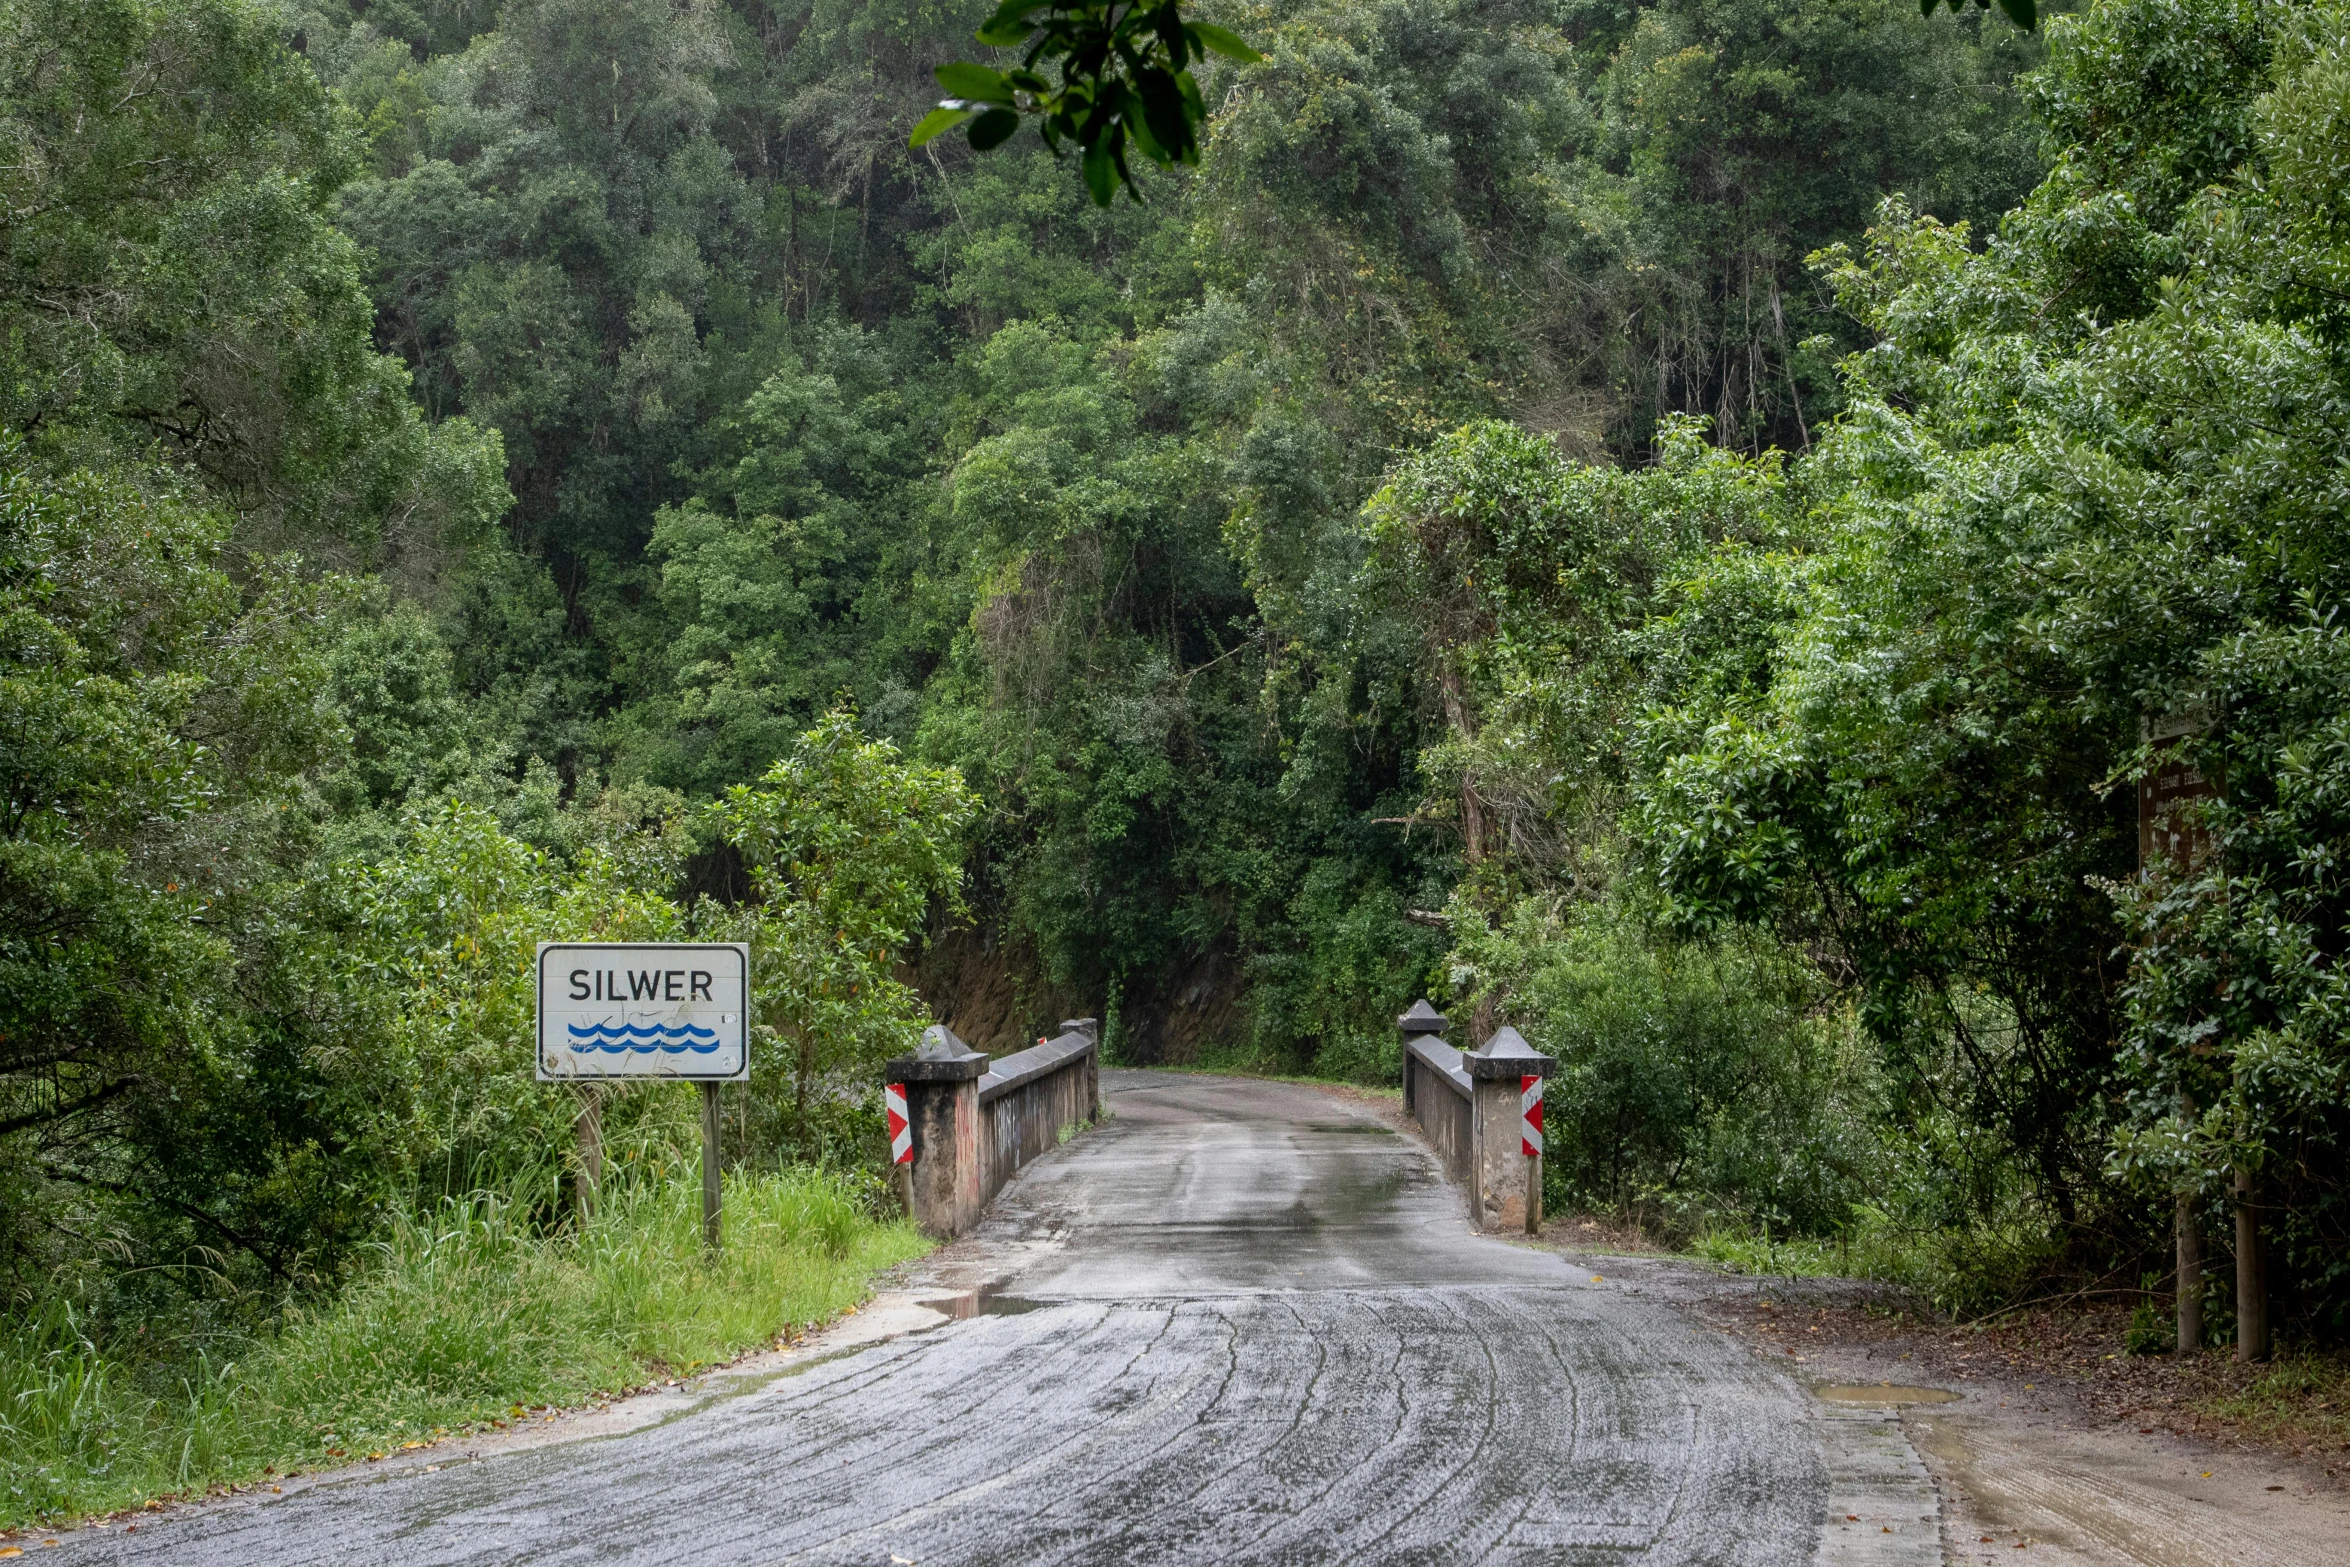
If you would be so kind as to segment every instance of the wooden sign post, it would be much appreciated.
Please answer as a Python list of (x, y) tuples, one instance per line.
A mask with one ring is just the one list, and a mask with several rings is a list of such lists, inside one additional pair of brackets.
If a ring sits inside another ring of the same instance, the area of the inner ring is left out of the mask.
[(719, 1082), (706, 1080), (699, 1083), (701, 1098), (701, 1127), (703, 1143), (701, 1166), (702, 1186), (702, 1224), (704, 1249), (714, 1257), (721, 1247), (721, 1125)]

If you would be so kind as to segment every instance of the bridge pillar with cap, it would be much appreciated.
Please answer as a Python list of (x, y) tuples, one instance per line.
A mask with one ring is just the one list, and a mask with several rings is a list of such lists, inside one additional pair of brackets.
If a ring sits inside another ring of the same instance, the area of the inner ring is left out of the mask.
[(1540, 1163), (1525, 1156), (1521, 1134), (1521, 1097), (1526, 1078), (1546, 1078), (1555, 1067), (1555, 1060), (1534, 1050), (1514, 1028), (1503, 1026), (1480, 1049), (1462, 1054), (1461, 1063), (1471, 1081), (1473, 1167), (1470, 1181), (1474, 1222), (1482, 1230), (1525, 1228)]
[(1418, 1091), (1423, 1068), (1412, 1048), (1416, 1041), (1433, 1040), (1441, 1045), (1449, 1020), (1423, 997), (1414, 1001), (1410, 1008), (1397, 1018), (1397, 1027), (1404, 1047), (1402, 1053), (1403, 1096), (1406, 1113), (1419, 1118), (1421, 1110)]
[(1088, 1016), (1063, 1020), (1059, 1026), (1063, 1034), (1081, 1034), (1096, 1046), (1087, 1061), (1084, 1097), (1089, 1108), (1087, 1117), (1089, 1124), (1098, 1124), (1103, 1113), (1099, 1069), (1100, 1024), (1098, 1018)]
[(960, 1234), (976, 1221), (984, 1200), (978, 1087), (990, 1057), (972, 1050), (942, 1024), (927, 1029), (915, 1054), (893, 1059), (886, 1065), (887, 1080), (904, 1085), (914, 1150), (910, 1181), (911, 1216), (923, 1230), (946, 1239)]

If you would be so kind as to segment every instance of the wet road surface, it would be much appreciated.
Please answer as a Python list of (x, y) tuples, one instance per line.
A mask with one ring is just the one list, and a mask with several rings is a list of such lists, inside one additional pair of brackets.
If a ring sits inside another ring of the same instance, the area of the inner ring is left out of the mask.
[[(977, 1314), (791, 1371), (646, 1430), (506, 1452), (428, 1472), (362, 1474), (275, 1497), (220, 1503), (151, 1522), (135, 1537), (84, 1532), (57, 1559), (185, 1563), (927, 1563), (1476, 1563), (1811, 1564), (1822, 1545), (1837, 1437), (1803, 1388), (1729, 1340), (1686, 1319), (1665, 1290), (1601, 1279), (1555, 1255), (1468, 1233), (1464, 1205), (1425, 1151), (1364, 1111), (1310, 1088), (1204, 1077), (1107, 1073), (1111, 1122), (1032, 1167), (989, 1225), (1020, 1265)], [(1900, 1544), (1935, 1534), (1929, 1516), (1903, 1525)]]

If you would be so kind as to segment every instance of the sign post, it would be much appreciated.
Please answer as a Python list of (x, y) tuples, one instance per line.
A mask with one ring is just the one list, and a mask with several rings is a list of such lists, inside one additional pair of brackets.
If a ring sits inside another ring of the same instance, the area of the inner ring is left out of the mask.
[(720, 1139), (722, 1123), (718, 1082), (705, 1080), (699, 1084), (701, 1100), (702, 1157), (701, 1161), (703, 1242), (706, 1252), (713, 1256), (719, 1252), (721, 1244), (721, 1184)]
[[(720, 1244), (720, 1083), (747, 1080), (748, 946), (740, 943), (545, 943), (537, 951), (537, 1079), (570, 1084), (593, 1097), (603, 1081), (652, 1079), (696, 1082), (700, 1088), (704, 1244), (714, 1255)], [(582, 1175), (600, 1161), (600, 1116), (592, 1131), (582, 1118)], [(582, 1181), (583, 1197), (593, 1188), (591, 1179)]]

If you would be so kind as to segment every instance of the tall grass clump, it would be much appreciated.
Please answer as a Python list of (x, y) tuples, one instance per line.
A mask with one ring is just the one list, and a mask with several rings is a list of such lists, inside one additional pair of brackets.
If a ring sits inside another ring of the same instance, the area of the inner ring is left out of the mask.
[(69, 1305), (57, 1302), (0, 1337), (0, 1527), (49, 1521), (278, 1470), (305, 1469), (393, 1449), (453, 1428), (505, 1419), (515, 1407), (573, 1403), (721, 1361), (859, 1301), (874, 1270), (919, 1254), (927, 1244), (907, 1223), (876, 1221), (855, 1176), (797, 1167), (779, 1174), (730, 1174), (725, 1191), (725, 1246), (714, 1261), (701, 1254), (698, 1185), (676, 1180), (615, 1185), (587, 1224), (547, 1234), (528, 1223), (526, 1205), (494, 1192), (473, 1192), (394, 1219), (358, 1270), (331, 1299), (287, 1307), (272, 1328), (234, 1344), (180, 1342), (132, 1354), (98, 1344)]

